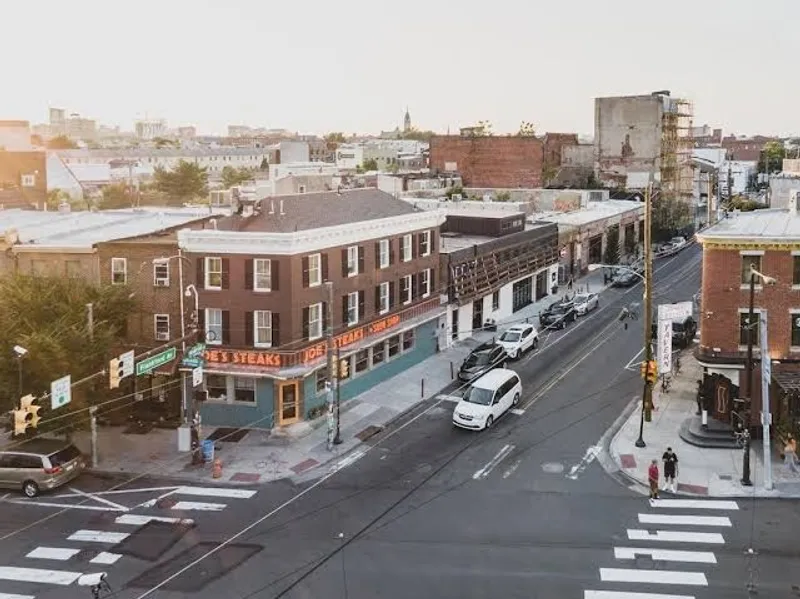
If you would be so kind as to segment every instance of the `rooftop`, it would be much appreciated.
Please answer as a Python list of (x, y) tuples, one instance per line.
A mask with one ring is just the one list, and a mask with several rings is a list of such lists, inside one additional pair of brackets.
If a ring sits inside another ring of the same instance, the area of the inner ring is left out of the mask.
[[(523, 232), (518, 233), (506, 236), (497, 237), (480, 235), (471, 235), (456, 233), (455, 234), (445, 233), (441, 234), (441, 238), (440, 253), (451, 253), (475, 246), (500, 240), (505, 240), (521, 234)], [(540, 222), (534, 223), (526, 223), (524, 231), (526, 232), (540, 229), (544, 227), (551, 226), (552, 223)], [(473, 213), (468, 216), (474, 216)]]
[(698, 241), (727, 239), (754, 240), (758, 238), (763, 241), (776, 240), (800, 240), (800, 215), (787, 209), (763, 209), (743, 213), (739, 212), (729, 213), (728, 217), (697, 235)]
[(636, 201), (610, 199), (599, 202), (588, 202), (585, 208), (569, 212), (553, 212), (537, 213), (532, 216), (541, 221), (554, 222), (561, 225), (583, 226), (603, 219), (620, 215), (635, 210), (644, 213), (644, 204)]
[(142, 157), (159, 157), (206, 156), (229, 155), (244, 155), (265, 154), (278, 146), (271, 146), (258, 148), (254, 147), (247, 147), (219, 146), (221, 147), (185, 148), (127, 148), (123, 149), (113, 148), (85, 149), (51, 150), (56, 154), (65, 159), (74, 159), (94, 157), (102, 158), (115, 157), (119, 158)]

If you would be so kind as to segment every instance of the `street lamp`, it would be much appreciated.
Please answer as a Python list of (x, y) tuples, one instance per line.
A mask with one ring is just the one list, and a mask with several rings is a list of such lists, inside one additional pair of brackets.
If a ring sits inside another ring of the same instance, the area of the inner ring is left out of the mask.
[(17, 358), (18, 368), (18, 393), (19, 397), (22, 397), (23, 391), (23, 373), (22, 358), (29, 353), (27, 349), (19, 345), (14, 345), (13, 350)]

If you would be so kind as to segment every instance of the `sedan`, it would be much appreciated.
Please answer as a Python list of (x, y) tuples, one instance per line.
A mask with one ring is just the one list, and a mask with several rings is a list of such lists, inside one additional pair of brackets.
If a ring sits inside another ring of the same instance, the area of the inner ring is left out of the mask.
[(631, 287), (639, 282), (639, 278), (631, 272), (625, 272), (617, 277), (612, 281), (612, 287)]
[(502, 345), (489, 343), (478, 347), (471, 352), (462, 364), (458, 373), (458, 379), (463, 382), (469, 382), (479, 377), (489, 371), (495, 368), (502, 367), (508, 358)]
[(575, 310), (578, 315), (584, 315), (599, 307), (599, 298), (597, 293), (579, 293), (574, 298), (574, 304)]
[(518, 359), (521, 355), (530, 350), (538, 347), (538, 332), (532, 325), (526, 324), (521, 324), (513, 326), (502, 333), (498, 340), (498, 344), (502, 346), (510, 359)]

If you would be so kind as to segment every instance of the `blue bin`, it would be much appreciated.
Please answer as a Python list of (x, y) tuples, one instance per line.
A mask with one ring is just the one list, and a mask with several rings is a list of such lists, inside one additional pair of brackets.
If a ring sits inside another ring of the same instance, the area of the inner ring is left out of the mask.
[(213, 461), (215, 448), (214, 441), (210, 440), (204, 440), (201, 445), (202, 449), (202, 453), (203, 461), (208, 463)]

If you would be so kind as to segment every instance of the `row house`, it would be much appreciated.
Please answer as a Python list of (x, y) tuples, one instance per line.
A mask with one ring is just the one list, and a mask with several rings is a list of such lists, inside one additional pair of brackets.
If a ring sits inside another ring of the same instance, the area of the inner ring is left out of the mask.
[(417, 211), (412, 206), (374, 188), (336, 192), (309, 193), (262, 200), (242, 207), (239, 214), (220, 220), (216, 229), (179, 231), (178, 245), (188, 260), (199, 299), (198, 325), (205, 341), (204, 388), (208, 395), (199, 408), (205, 422), (212, 425), (273, 428), (322, 415), (328, 379), (326, 334), (330, 328), (340, 363), (348, 365), (339, 390), (344, 401), (435, 353), (436, 319), (443, 313), (439, 293), (439, 228), (442, 218), (438, 213)]

